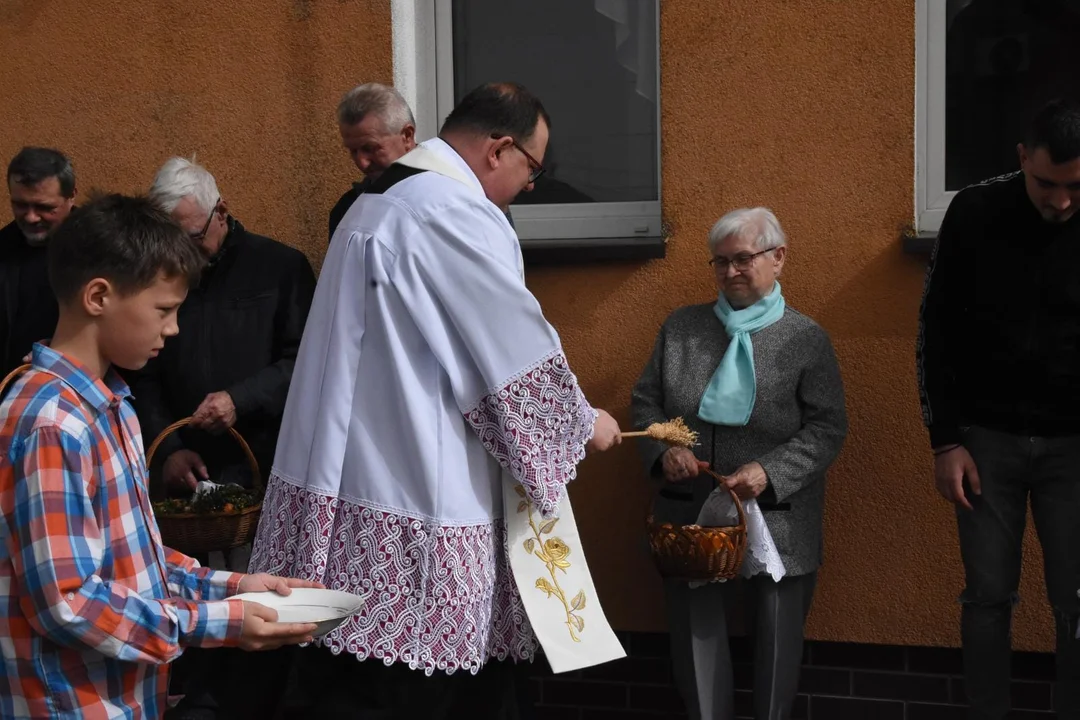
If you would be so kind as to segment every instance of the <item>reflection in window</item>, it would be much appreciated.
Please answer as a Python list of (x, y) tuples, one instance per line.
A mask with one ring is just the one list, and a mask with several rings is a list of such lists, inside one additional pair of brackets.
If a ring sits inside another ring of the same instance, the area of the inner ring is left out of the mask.
[(1029, 119), (1040, 105), (1055, 97), (1070, 95), (1080, 98), (1080, 0), (947, 0), (946, 76), (946, 189), (951, 191), (1019, 168), (1015, 145), (1022, 140)]
[(515, 201), (520, 204), (649, 201), (659, 200), (657, 109), (657, 24), (655, 0), (454, 0), (453, 10), (455, 102), (478, 84), (495, 81), (517, 81), (539, 96), (552, 118), (552, 134), (544, 165), (546, 170), (532, 193), (524, 193)]

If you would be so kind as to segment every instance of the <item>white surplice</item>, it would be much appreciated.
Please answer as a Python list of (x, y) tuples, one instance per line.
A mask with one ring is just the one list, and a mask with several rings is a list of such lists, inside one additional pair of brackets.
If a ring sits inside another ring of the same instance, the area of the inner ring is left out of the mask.
[(558, 337), (522, 280), (520, 246), (506, 216), (486, 198), (473, 172), (449, 145), (435, 138), (412, 157), (433, 159), (445, 169), (411, 175), (378, 194), (363, 194), (340, 222), (326, 257), (296, 363), (251, 562), (251, 570), (316, 580), (367, 599), (362, 611), (318, 642), (332, 650), (433, 671), (478, 670), (488, 659), (531, 659), (538, 645), (508, 565), (503, 514), (503, 468), (523, 487), (530, 502), (543, 517), (556, 515), (597, 419), (569, 368)]

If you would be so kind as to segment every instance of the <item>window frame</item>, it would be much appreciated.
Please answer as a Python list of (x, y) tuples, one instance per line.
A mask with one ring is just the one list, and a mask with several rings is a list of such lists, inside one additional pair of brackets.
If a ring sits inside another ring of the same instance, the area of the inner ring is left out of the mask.
[[(454, 106), (453, 37), (452, 0), (392, 0), (392, 12), (395, 84), (413, 107), (420, 139), (432, 138)], [(656, 145), (657, 199), (649, 201), (527, 205), (513, 205), (511, 209), (517, 233), (524, 247), (586, 247), (626, 245), (663, 242), (661, 207), (662, 188), (661, 141), (661, 94), (658, 89), (656, 113), (657, 140)], [(660, 89), (660, 0), (650, 0), (656, 4), (657, 85)]]
[(916, 230), (922, 233), (937, 232), (956, 191), (946, 191), (946, 68), (947, 8), (944, 0), (916, 0), (916, 65), (915, 110), (915, 218)]

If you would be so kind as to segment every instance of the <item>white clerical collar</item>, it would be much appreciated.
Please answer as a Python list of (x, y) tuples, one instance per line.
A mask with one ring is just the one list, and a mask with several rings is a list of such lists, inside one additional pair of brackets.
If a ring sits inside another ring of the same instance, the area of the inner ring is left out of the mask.
[(484, 194), (483, 188), (475, 174), (454, 148), (440, 138), (432, 138), (419, 145), (396, 161), (395, 163), (422, 170), (431, 171), (452, 179), (472, 188), (479, 193)]

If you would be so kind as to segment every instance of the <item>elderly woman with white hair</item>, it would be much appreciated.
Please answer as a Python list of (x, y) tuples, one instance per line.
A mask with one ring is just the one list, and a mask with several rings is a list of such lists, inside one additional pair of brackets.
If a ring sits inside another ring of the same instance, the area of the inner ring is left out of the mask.
[[(632, 422), (638, 429), (679, 416), (699, 435), (699, 445), (689, 450), (647, 441), (639, 445), (648, 472), (660, 485), (653, 512), (657, 521), (693, 525), (717, 483), (700, 470), (711, 467), (744, 502), (755, 500), (769, 545), (779, 561), (742, 581), (747, 632), (754, 638), (754, 707), (758, 720), (789, 718), (797, 690), (805, 624), (821, 559), (825, 474), (841, 448), (848, 427), (840, 372), (829, 337), (816, 322), (786, 304), (778, 280), (787, 256), (787, 240), (773, 212), (763, 208), (733, 210), (718, 221), (709, 233), (709, 248), (719, 294), (716, 302), (679, 308), (668, 317), (659, 332), (653, 353), (632, 393)], [(734, 582), (692, 585), (668, 579), (665, 586), (675, 676), (691, 718), (722, 720), (734, 717), (732, 670), (724, 603), (731, 600)]]

